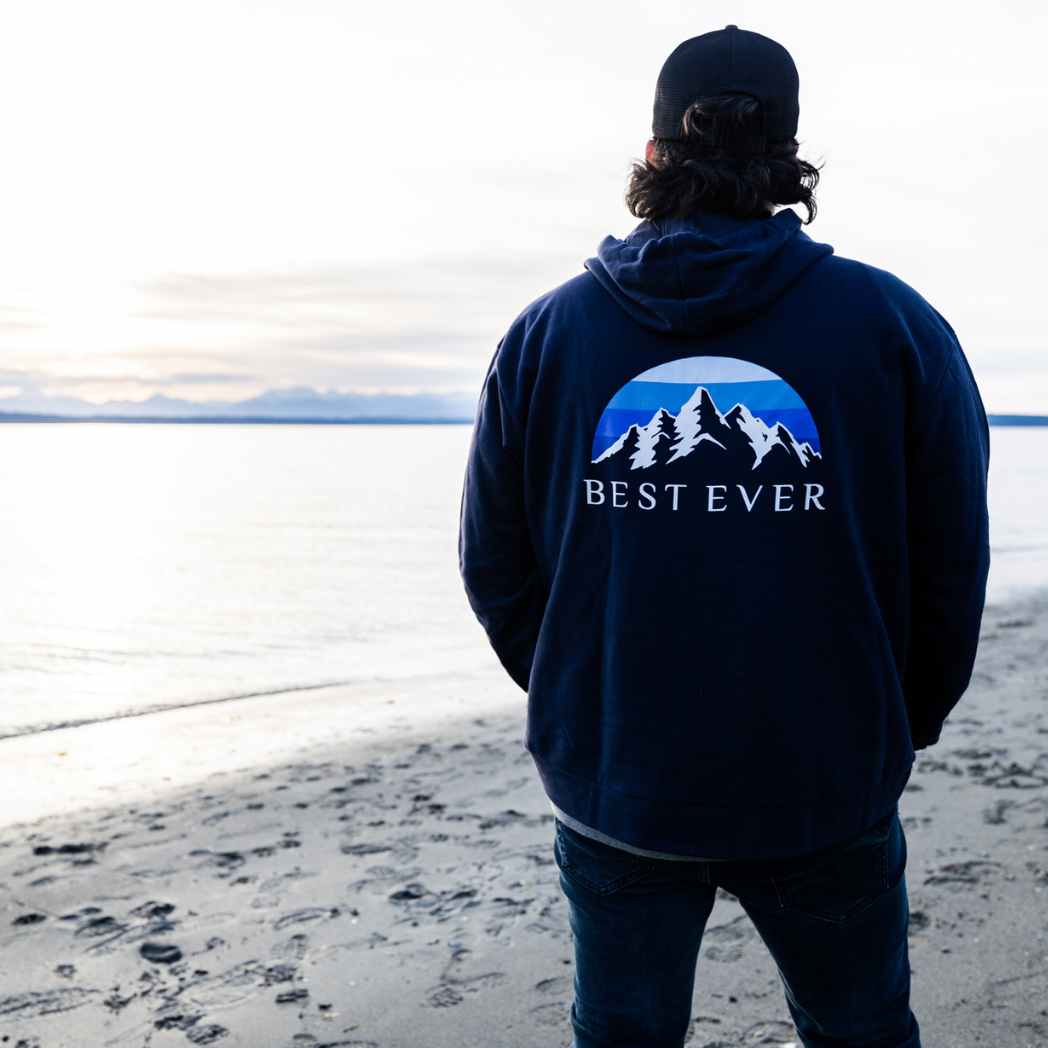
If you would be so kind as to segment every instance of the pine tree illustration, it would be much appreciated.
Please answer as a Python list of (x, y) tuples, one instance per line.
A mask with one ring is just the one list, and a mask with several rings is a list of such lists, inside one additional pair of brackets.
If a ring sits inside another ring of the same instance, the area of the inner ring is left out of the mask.
[(672, 453), (671, 447), (679, 438), (676, 426), (676, 418), (665, 409), (660, 407), (654, 447), (655, 464), (660, 465), (665, 464)]
[(640, 434), (638, 426), (635, 422), (629, 428), (626, 439), (622, 447), (615, 457), (624, 457), (629, 460), (632, 469), (634, 465), (634, 459), (638, 452), (640, 443)]

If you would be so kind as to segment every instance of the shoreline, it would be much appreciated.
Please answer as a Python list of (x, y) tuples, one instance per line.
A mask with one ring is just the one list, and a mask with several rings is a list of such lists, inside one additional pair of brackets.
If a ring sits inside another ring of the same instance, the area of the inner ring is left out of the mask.
[[(475, 418), (463, 416), (376, 416), (350, 417), (241, 415), (107, 415), (18, 412), (0, 412), (0, 424), (78, 423), (170, 424), (181, 425), (225, 425), (232, 424), (257, 425), (474, 425)], [(1027, 427), (1034, 428), (1048, 426), (1048, 416), (1031, 414), (987, 413), (988, 425), (995, 427)]]
[(387, 693), (399, 686), (411, 689), (417, 681), (460, 680), (470, 678), (476, 672), (462, 667), (451, 670), (441, 670), (413, 677), (407, 676), (388, 677), (380, 675), (351, 679), (287, 685), (197, 699), (177, 701), (116, 711), (57, 723), (33, 723), (6, 729), (0, 728), (0, 744), (10, 739), (16, 739), (130, 719), (244, 701), (313, 692), (339, 688), (346, 697), (358, 694), (366, 695), (370, 689), (381, 688)]
[[(8, 799), (0, 824), (0, 938), (5, 974), (0, 991), (0, 1035), (36, 1048), (201, 1044), (437, 1048), (477, 1043), (507, 1048), (567, 1047), (572, 974), (570, 933), (552, 854), (552, 814), (523, 741), (526, 697), (494, 666), (487, 672), (186, 708), (1, 741), (0, 776)], [(1016, 600), (988, 603), (973, 681), (934, 747), (920, 752), (899, 805), (907, 837), (913, 1003), (927, 1048), (948, 1044), (1027, 1048), (1048, 1039), (1048, 932), (1043, 921), (1048, 889), (1048, 590)], [(689, 1046), (784, 1045), (794, 1039), (776, 970), (736, 900), (722, 890), (704, 936)]]
[[(128, 712), (71, 725), (8, 735), (0, 739), (0, 796), (20, 797), (21, 807), (0, 806), (0, 833), (69, 811), (69, 793), (78, 797), (76, 811), (90, 811), (117, 803), (157, 798), (221, 774), (244, 774), (319, 748), (335, 749), (367, 738), (405, 737), (413, 727), (428, 731), (470, 709), (482, 713), (513, 708), (516, 691), (522, 718), (526, 697), (496, 666), (484, 671), (435, 673), (424, 677), (284, 689)], [(34, 782), (32, 798), (23, 791), (26, 781)]]

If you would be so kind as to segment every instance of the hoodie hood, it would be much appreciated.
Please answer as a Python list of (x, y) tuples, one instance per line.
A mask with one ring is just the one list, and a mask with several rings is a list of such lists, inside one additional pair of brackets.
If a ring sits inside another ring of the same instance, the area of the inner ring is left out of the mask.
[(688, 219), (644, 220), (622, 240), (608, 235), (599, 246), (596, 256), (585, 261), (585, 267), (633, 319), (649, 329), (667, 333), (699, 335), (741, 323), (767, 308), (816, 261), (834, 252), (831, 245), (814, 241), (801, 230), (801, 218), (788, 207), (767, 218), (742, 218), (710, 212)]

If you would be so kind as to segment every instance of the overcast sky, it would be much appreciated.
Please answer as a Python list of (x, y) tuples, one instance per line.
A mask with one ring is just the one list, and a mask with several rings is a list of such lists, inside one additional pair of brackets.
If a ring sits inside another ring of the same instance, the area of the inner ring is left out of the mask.
[(5, 100), (0, 175), (0, 398), (33, 389), (97, 400), (166, 395), (232, 399), (291, 384), (341, 390), (477, 390), (501, 332), (527, 302), (577, 272), (605, 233), (624, 235), (635, 223), (621, 202), (626, 176), (649, 133), (654, 82), (664, 57), (683, 39), (733, 22), (774, 37), (793, 53), (801, 76), (800, 155), (824, 165), (817, 220), (804, 231), (843, 254), (890, 270), (919, 290), (956, 328), (991, 411), (1048, 411), (1048, 343), (1043, 324), (1046, 141), (1048, 13), (1043, 3), (951, 4), (807, 2), (801, 9), (780, 3), (466, 2), (361, 3), (344, 0), (101, 0), (5, 4), (0, 19), (0, 91)]

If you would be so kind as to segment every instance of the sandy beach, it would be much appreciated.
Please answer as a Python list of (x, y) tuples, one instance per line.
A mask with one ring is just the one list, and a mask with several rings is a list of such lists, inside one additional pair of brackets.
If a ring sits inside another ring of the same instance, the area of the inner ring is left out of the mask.
[[(481, 674), (269, 696), (108, 721), (0, 741), (0, 782), (6, 798), (0, 821), (0, 1043), (11, 1048), (196, 1045), (391, 1048), (558, 1048), (570, 1044), (571, 942), (552, 852), (553, 819), (523, 743), (525, 697), (494, 667)], [(1039, 1048), (1048, 1042), (1048, 605), (1047, 593), (987, 608), (976, 676), (937, 746), (920, 754), (900, 807), (907, 833), (913, 1004), (928, 1048)], [(791, 1044), (795, 1039), (774, 966), (734, 897), (721, 892), (701, 949), (690, 1043), (698, 1048)]]

